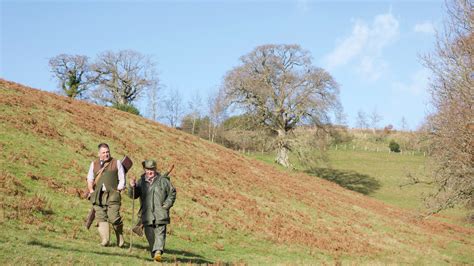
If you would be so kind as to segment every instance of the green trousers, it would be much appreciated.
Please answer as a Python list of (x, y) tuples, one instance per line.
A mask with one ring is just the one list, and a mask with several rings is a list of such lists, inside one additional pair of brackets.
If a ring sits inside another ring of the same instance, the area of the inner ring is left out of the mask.
[(166, 235), (166, 226), (168, 225), (145, 225), (144, 228), (145, 235), (147, 239), (149, 244), (149, 248), (152, 256), (153, 257), (155, 252), (159, 251), (163, 253), (165, 245)]
[[(95, 205), (94, 203), (93, 207), (95, 210), (96, 214), (96, 221), (99, 222), (108, 222), (114, 225), (118, 225), (122, 224), (122, 218), (120, 214), (120, 209), (121, 205), (120, 201), (113, 200), (115, 201), (108, 200), (108, 193), (104, 192), (106, 193), (100, 193), (103, 194), (99, 196), (103, 199), (99, 202), (103, 204)], [(119, 192), (114, 192), (117, 193)]]

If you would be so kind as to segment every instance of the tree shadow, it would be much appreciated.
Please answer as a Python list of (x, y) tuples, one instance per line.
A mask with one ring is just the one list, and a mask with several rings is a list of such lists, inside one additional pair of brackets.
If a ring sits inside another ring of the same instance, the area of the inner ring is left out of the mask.
[(347, 189), (355, 191), (363, 194), (368, 195), (378, 190), (381, 186), (380, 182), (376, 179), (368, 175), (362, 174), (352, 171), (344, 171), (328, 168), (313, 168), (304, 172), (314, 176), (320, 177), (329, 181), (336, 183), (341, 186)]
[[(162, 261), (163, 262), (202, 264), (213, 264), (213, 262), (202, 257), (203, 256), (186, 251), (169, 249), (165, 249), (165, 255)], [(36, 240), (32, 240), (27, 243), (28, 245), (37, 246), (44, 248), (61, 250), (82, 253), (91, 253), (100, 255), (111, 256), (115, 257), (118, 256), (134, 258), (142, 260), (145, 258), (139, 255), (134, 255), (124, 252), (115, 252), (97, 251), (85, 250), (70, 248), (63, 246), (58, 246)], [(148, 246), (143, 245), (139, 244), (133, 244), (132, 249), (136, 249), (145, 250), (148, 252)], [(152, 260), (149, 256), (148, 260)]]

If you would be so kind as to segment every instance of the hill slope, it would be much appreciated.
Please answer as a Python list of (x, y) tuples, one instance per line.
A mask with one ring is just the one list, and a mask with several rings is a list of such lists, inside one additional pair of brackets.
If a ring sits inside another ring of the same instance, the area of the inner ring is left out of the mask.
[[(146, 158), (157, 159), (160, 170), (175, 164), (172, 180), (178, 191), (177, 201), (172, 211), (172, 224), (169, 231), (167, 261), (194, 262), (298, 263), (322, 261), (355, 261), (361, 263), (451, 263), (474, 262), (474, 230), (431, 220), (419, 220), (412, 214), (340, 187), (327, 181), (303, 174), (282, 171), (260, 162), (246, 158), (230, 150), (140, 117), (109, 108), (98, 106), (30, 88), (0, 79), (0, 201), (2, 208), (0, 219), (0, 263), (60, 263), (65, 259), (71, 263), (110, 262), (139, 263), (148, 258), (145, 240), (135, 238), (136, 248), (132, 253), (117, 248), (97, 248), (98, 238), (96, 230), (87, 231), (81, 225), (90, 205), (79, 197), (85, 186), (85, 177), (90, 161), (96, 157), (96, 144), (102, 141), (111, 145), (112, 156), (119, 158), (127, 153), (136, 163), (130, 174), (140, 175), (139, 162)], [(132, 201), (123, 196), (122, 210), (126, 227), (130, 226)]]

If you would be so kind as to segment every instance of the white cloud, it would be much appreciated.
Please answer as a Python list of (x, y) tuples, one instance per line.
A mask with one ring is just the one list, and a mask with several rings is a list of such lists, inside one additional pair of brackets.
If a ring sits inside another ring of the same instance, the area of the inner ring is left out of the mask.
[(333, 51), (326, 55), (323, 60), (324, 64), (328, 70), (332, 70), (350, 63), (354, 63), (354, 67), (364, 78), (372, 81), (377, 80), (388, 66), (382, 58), (384, 48), (395, 41), (399, 35), (399, 21), (390, 13), (376, 15), (371, 25), (362, 20), (356, 20), (353, 27), (350, 35), (345, 38), (335, 47)]
[(419, 33), (430, 34), (435, 34), (435, 30), (434, 26), (431, 22), (427, 21), (425, 22), (416, 24), (413, 29), (415, 31), (413, 32)]
[(369, 81), (375, 81), (379, 79), (388, 67), (388, 64), (382, 60), (374, 58), (374, 57), (367, 56), (363, 56), (360, 60), (360, 62), (357, 67), (356, 72)]
[(369, 33), (369, 29), (365, 23), (359, 20), (354, 26), (353, 30), (351, 35), (344, 40), (329, 54), (325, 57), (326, 65), (328, 69), (333, 69), (339, 66), (347, 64), (350, 61), (355, 57), (360, 54), (364, 47), (368, 43)]
[(418, 96), (422, 95), (422, 94), (426, 93), (429, 82), (430, 72), (426, 69), (421, 69), (417, 71), (411, 76), (411, 77), (408, 83), (398, 82), (396, 82), (392, 85), (395, 90), (403, 93), (407, 93), (411, 95)]

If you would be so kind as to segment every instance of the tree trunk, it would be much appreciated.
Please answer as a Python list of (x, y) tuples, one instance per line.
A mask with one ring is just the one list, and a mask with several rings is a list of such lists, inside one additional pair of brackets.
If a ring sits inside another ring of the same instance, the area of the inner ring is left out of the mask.
[(211, 122), (209, 122), (208, 131), (208, 140), (212, 142), (213, 142), (213, 127)]
[(193, 118), (192, 127), (192, 135), (194, 135), (195, 131), (196, 118)]
[(125, 97), (121, 96), (119, 96), (118, 99), (117, 103), (121, 105), (127, 105), (128, 103), (127, 99)]
[(277, 149), (278, 149), (276, 159), (275, 157), (275, 162), (287, 168), (290, 167), (289, 159), (288, 154), (289, 153), (288, 144), (286, 138), (286, 132), (283, 130), (278, 130)]

